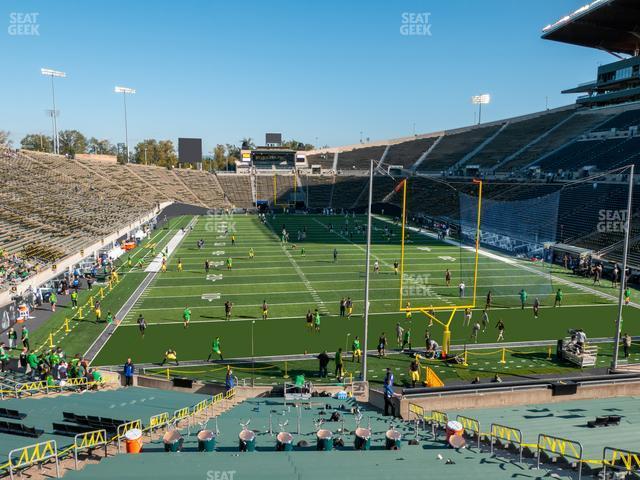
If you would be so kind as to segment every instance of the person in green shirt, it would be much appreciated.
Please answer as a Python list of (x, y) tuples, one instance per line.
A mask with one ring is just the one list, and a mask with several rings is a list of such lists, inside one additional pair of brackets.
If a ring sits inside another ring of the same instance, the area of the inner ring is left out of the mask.
[(78, 307), (78, 294), (76, 291), (72, 291), (70, 297), (71, 297), (72, 307), (74, 309)]
[(51, 311), (54, 312), (56, 311), (57, 297), (55, 291), (52, 291), (49, 297), (49, 300)]
[(404, 335), (402, 341), (402, 348), (400, 349), (404, 350), (407, 345), (411, 351), (411, 330), (408, 328), (404, 331)]
[(563, 297), (563, 293), (561, 289), (559, 288), (557, 291), (555, 296), (554, 307), (561, 306), (562, 301)]
[(34, 352), (30, 352), (27, 356), (27, 363), (30, 369), (29, 376), (29, 377), (32, 381), (34, 379), (36, 374), (37, 374), (39, 361), (37, 356)]
[(336, 353), (335, 356), (335, 375), (338, 380), (340, 380), (343, 376), (343, 365), (342, 352), (342, 348), (339, 348)]
[(183, 322), (185, 330), (187, 328), (188, 328), (191, 316), (191, 310), (187, 307), (189, 306), (185, 306), (185, 308), (183, 311)]
[(631, 290), (628, 286), (624, 291), (624, 297), (625, 305), (629, 305), (629, 304), (631, 301)]
[(315, 309), (314, 316), (314, 324), (315, 330), (316, 332), (320, 332), (320, 328), (321, 320), (320, 314), (318, 310), (319, 309)]
[(29, 334), (29, 331), (26, 326), (22, 326), (21, 336), (23, 347), (26, 347), (29, 351), (30, 349)]
[(524, 309), (527, 298), (527, 292), (522, 288), (519, 294), (521, 303), (521, 309)]
[(356, 336), (353, 341), (352, 346), (352, 361), (355, 362), (357, 357), (357, 362), (360, 363), (362, 355), (361, 346), (360, 341), (358, 336)]
[(56, 383), (50, 371), (47, 371), (45, 377), (46, 382), (48, 387), (52, 387), (56, 386)]
[(220, 360), (224, 360), (221, 352), (220, 343), (220, 339), (221, 338), (217, 337), (213, 340), (212, 345), (212, 350), (209, 355), (206, 361), (210, 361), (211, 357), (215, 354), (219, 355), (220, 359)]
[(109, 310), (107, 314), (106, 320), (108, 324), (112, 324), (113, 322), (113, 316), (111, 311)]
[(130, 255), (129, 255), (127, 259), (127, 264), (128, 268), (131, 268), (132, 266), (132, 259)]
[(226, 264), (227, 270), (232, 270), (232, 257), (228, 257), (226, 261)]
[(8, 365), (10, 357), (5, 349), (4, 343), (0, 344), (0, 370), (4, 373)]

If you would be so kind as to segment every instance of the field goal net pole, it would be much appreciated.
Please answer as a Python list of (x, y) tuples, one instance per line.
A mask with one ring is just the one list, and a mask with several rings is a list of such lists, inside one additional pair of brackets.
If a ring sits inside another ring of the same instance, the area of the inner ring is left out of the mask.
[[(410, 307), (408, 304), (404, 306), (403, 289), (404, 274), (405, 242), (406, 236), (405, 232), (407, 208), (407, 196), (408, 180), (404, 179), (396, 188), (398, 192), (401, 186), (403, 190), (401, 236), (402, 234), (401, 249), (400, 274), (400, 291), (399, 295), (400, 301), (399, 310), (405, 312), (418, 311), (422, 313), (430, 319), (443, 327), (442, 351), (444, 355), (448, 354), (450, 348), (451, 336), (451, 331), (450, 327), (457, 311), (467, 308), (474, 309), (476, 304), (478, 266), (480, 239), (480, 231), (483, 187), (483, 181), (479, 179), (473, 179), (473, 183), (478, 185), (477, 220), (476, 222), (473, 279), (473, 292), (472, 303), (469, 305), (460, 305), (441, 307)], [(451, 311), (447, 322), (443, 322), (435, 316), (435, 310), (442, 311)]]
[(618, 367), (619, 351), (619, 347), (622, 323), (623, 319), (622, 314), (624, 302), (624, 292), (626, 288), (627, 277), (626, 273), (627, 267), (629, 243), (632, 209), (633, 188), (634, 176), (634, 169), (635, 165), (631, 163), (630, 167), (627, 206), (624, 239), (622, 266), (620, 277), (620, 284), (618, 304), (618, 312), (616, 322), (616, 329), (615, 333), (613, 355), (611, 367), (614, 371)]

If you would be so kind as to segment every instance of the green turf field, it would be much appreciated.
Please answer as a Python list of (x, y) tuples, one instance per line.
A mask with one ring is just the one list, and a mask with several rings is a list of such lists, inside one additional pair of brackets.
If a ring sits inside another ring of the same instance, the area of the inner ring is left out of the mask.
[[(365, 238), (363, 233), (354, 233), (356, 223), (363, 225), (365, 217), (349, 217), (349, 234), (345, 232), (345, 216), (285, 215), (279, 214), (264, 226), (255, 215), (236, 215), (222, 220), (217, 217), (201, 217), (169, 259), (167, 272), (158, 275), (101, 351), (94, 363), (101, 365), (121, 364), (129, 355), (138, 363), (160, 362), (166, 349), (173, 346), (181, 361), (207, 359), (213, 337), (219, 336), (225, 358), (250, 357), (253, 352), (255, 356), (294, 354), (344, 348), (356, 336), (363, 337), (363, 301)], [(616, 314), (615, 291), (603, 280), (603, 287), (592, 287), (589, 280), (578, 278), (556, 269), (552, 272), (524, 261), (511, 260), (507, 263), (499, 258), (480, 255), (477, 282), (478, 308), (473, 321), (480, 317), (486, 293), (490, 288), (494, 293), (489, 328), (477, 338), (480, 343), (496, 342), (495, 322), (502, 318), (506, 324), (505, 341), (552, 340), (566, 336), (568, 328), (583, 327), (590, 338), (612, 336)], [(470, 252), (417, 233), (411, 233), (405, 254), (405, 266), (410, 275), (417, 274), (423, 283), (413, 290), (405, 288), (405, 296), (413, 295), (412, 306), (440, 306), (468, 304), (473, 285), (467, 282)], [(400, 256), (400, 228), (381, 218), (374, 221), (372, 261), (379, 260), (380, 274), (371, 273), (371, 312), (368, 349), (375, 348), (379, 334), (385, 332), (391, 345), (395, 345), (395, 326), (398, 321), (412, 331), (414, 346), (422, 346), (426, 329), (439, 341), (443, 330), (436, 324), (429, 328), (427, 318), (417, 311), (409, 321), (399, 310), (400, 276), (394, 273), (392, 265)], [(471, 328), (462, 325), (463, 315), (459, 311), (452, 325), (452, 345), (469, 343)], [(624, 330), (633, 335), (640, 335), (640, 313), (636, 308), (626, 307)], [(321, 312), (321, 331), (317, 333), (307, 329), (304, 317), (308, 309)], [(341, 297), (352, 297), (354, 308), (352, 318), (338, 317)], [(223, 220), (235, 230), (236, 246), (231, 245), (230, 233), (225, 238), (217, 229)], [(135, 320), (141, 312), (149, 325), (144, 339), (139, 333)], [(554, 291), (562, 287), (564, 298), (561, 308), (553, 308)], [(534, 319), (530, 304), (537, 295), (542, 306), (539, 318)], [(192, 312), (190, 327), (184, 329), (182, 322), (182, 312), (186, 305)], [(232, 320), (225, 321), (223, 305), (226, 299), (233, 302)], [(209, 272), (214, 276), (207, 279), (204, 269), (205, 259), (222, 264)], [(460, 299), (457, 292), (461, 275), (467, 284), (467, 298)], [(523, 287), (529, 294), (525, 310), (520, 309), (519, 292)], [(282, 244), (278, 235), (284, 225), (290, 234), (290, 243)], [(264, 299), (269, 305), (269, 319), (261, 319), (261, 306)], [(445, 286), (444, 272), (447, 267), (452, 271), (451, 286)], [(229, 272), (223, 264), (227, 257), (233, 257), (233, 268)], [(306, 241), (297, 241), (297, 230), (307, 231)], [(205, 248), (197, 249), (197, 239), (205, 239)], [(177, 259), (182, 259), (184, 270), (177, 272)], [(255, 259), (249, 259), (249, 248), (255, 249)], [(333, 261), (333, 248), (338, 250), (337, 262)], [(384, 228), (391, 228), (393, 235), (388, 238)], [(437, 317), (446, 320), (448, 314), (441, 312)], [(214, 300), (202, 299), (202, 295), (211, 295)]]

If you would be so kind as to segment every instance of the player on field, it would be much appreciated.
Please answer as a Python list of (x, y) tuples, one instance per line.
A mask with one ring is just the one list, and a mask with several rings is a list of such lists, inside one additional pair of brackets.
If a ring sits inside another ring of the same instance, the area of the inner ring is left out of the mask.
[(493, 297), (492, 292), (493, 291), (489, 290), (486, 297), (486, 301), (485, 310), (490, 310), (492, 303)]
[(224, 304), (225, 314), (225, 318), (228, 322), (231, 318), (232, 310), (233, 307), (233, 303), (228, 300), (226, 300)]
[(313, 325), (314, 319), (313, 315), (310, 309), (308, 309), (308, 311), (306, 315), (306, 324), (308, 328), (311, 331), (313, 329)]
[(161, 272), (163, 272), (163, 273), (167, 271), (167, 267), (166, 258), (163, 258), (162, 261), (161, 268)]
[(145, 332), (147, 325), (145, 320), (142, 314), (140, 312), (137, 322), (141, 335), (144, 339)]
[(183, 264), (181, 259), (178, 259), (177, 267), (177, 271), (180, 272), (184, 271), (183, 270)]
[(161, 362), (161, 366), (165, 365), (165, 363), (170, 362), (175, 362), (175, 365), (179, 366), (179, 363), (177, 359), (177, 355), (176, 351), (172, 348), (169, 348), (165, 353), (165, 354), (162, 364)]
[(399, 265), (398, 261), (394, 261), (393, 266), (394, 270), (394, 274), (397, 275), (398, 275), (399, 271)]
[(205, 270), (206, 274), (208, 274), (210, 269), (211, 265), (208, 259), (206, 259), (204, 265)]
[(249, 250), (249, 259), (254, 259), (255, 255), (254, 250), (252, 247)]
[(263, 320), (267, 320), (268, 318), (268, 305), (265, 298), (265, 300), (263, 300), (263, 303), (261, 308), (262, 310), (262, 316)]
[(521, 304), (521, 309), (524, 310), (526, 302), (528, 295), (524, 288), (523, 287), (519, 293), (519, 296)]
[(338, 253), (337, 248), (334, 248), (333, 253), (333, 261), (334, 263), (337, 262)]
[(219, 355), (220, 359), (220, 360), (224, 360), (223, 356), (221, 352), (220, 341), (220, 337), (216, 337), (213, 341), (211, 351), (206, 361), (210, 361), (211, 357), (215, 354)]
[(623, 296), (624, 294), (625, 305), (629, 305), (631, 301), (631, 290), (627, 285), (627, 287), (624, 291)]
[(342, 297), (339, 304), (339, 316), (342, 317), (346, 316), (346, 299), (343, 297)]
[(236, 238), (235, 233), (231, 235), (231, 245), (234, 246), (235, 246)]
[(191, 310), (187, 307), (189, 306), (185, 306), (182, 317), (183, 317), (183, 324), (185, 329), (188, 328), (191, 316)]
[(473, 326), (472, 328), (471, 339), (475, 342), (473, 343), (477, 343), (478, 338), (478, 334), (480, 330), (480, 323), (476, 321)]
[(462, 280), (458, 286), (459, 292), (459, 296), (460, 298), (464, 298), (465, 296), (465, 292), (466, 286), (464, 282)]
[(448, 268), (447, 268), (445, 272), (445, 282), (446, 286), (450, 286), (451, 280), (451, 273)]
[(378, 260), (375, 260), (374, 263), (374, 273), (377, 274), (379, 273), (380, 269), (380, 268)]
[(485, 309), (483, 312), (481, 321), (482, 323), (482, 331), (483, 333), (487, 331), (486, 330), (489, 324), (489, 318), (487, 310)]
[(411, 340), (411, 332), (410, 328), (407, 328), (404, 333), (402, 341), (401, 350), (405, 351), (404, 350), (407, 345), (410, 351), (412, 349)]
[(463, 326), (469, 326), (471, 325), (472, 313), (471, 309), (469, 308), (465, 308), (464, 313), (464, 314)]
[(400, 325), (399, 321), (396, 325), (396, 330), (397, 344), (399, 348), (401, 347), (403, 338), (404, 330), (404, 328)]
[(504, 341), (504, 335), (505, 325), (501, 318), (499, 319), (496, 325), (496, 327), (498, 330), (498, 336), (496, 341), (498, 342), (500, 341)]
[(412, 316), (412, 314), (411, 310), (408, 310), (411, 308), (411, 304), (410, 301), (408, 301), (406, 302), (406, 306), (405, 319), (407, 320), (411, 320)]
[(320, 314), (317, 308), (316, 308), (314, 312), (314, 328), (316, 332), (320, 332), (321, 318)]
[(232, 270), (232, 264), (233, 262), (232, 257), (228, 257), (226, 261), (226, 266), (228, 271)]
[(347, 316), (347, 318), (351, 318), (353, 311), (353, 303), (350, 297), (347, 297), (345, 304)]
[(355, 362), (360, 363), (362, 355), (362, 353), (360, 341), (358, 336), (355, 336), (355, 337), (352, 344), (352, 361)]
[(378, 340), (377, 351), (378, 349), (378, 357), (381, 358), (386, 355), (386, 351), (387, 339), (384, 332), (383, 331)]
[(412, 388), (415, 388), (417, 383), (420, 381), (420, 367), (418, 363), (417, 358), (414, 357), (414, 358), (411, 362), (409, 369), (410, 373), (410, 377), (412, 384)]
[(536, 318), (537, 319), (539, 314), (540, 304), (538, 297), (535, 297), (534, 299), (533, 306), (533, 310), (534, 318)]
[(554, 307), (560, 307), (563, 299), (563, 293), (561, 289), (559, 287), (556, 293), (554, 303)]

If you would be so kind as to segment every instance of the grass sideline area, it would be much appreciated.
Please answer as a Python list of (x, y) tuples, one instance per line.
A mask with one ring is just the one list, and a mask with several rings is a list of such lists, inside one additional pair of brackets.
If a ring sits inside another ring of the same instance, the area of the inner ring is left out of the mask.
[[(425, 378), (424, 367), (430, 367), (446, 384), (457, 383), (469, 383), (477, 377), (487, 382), (497, 374), (504, 380), (532, 379), (537, 375), (578, 375), (582, 371), (569, 363), (556, 360), (553, 346), (549, 355), (549, 347), (528, 347), (526, 348), (508, 348), (505, 353), (505, 364), (501, 363), (502, 357), (501, 349), (474, 350), (468, 352), (468, 365), (448, 363), (440, 360), (421, 360), (421, 381)], [(321, 379), (318, 375), (318, 361), (314, 359), (282, 362), (265, 362), (257, 359), (254, 364), (250, 361), (208, 364), (189, 366), (173, 366), (146, 368), (144, 374), (166, 377), (168, 372), (170, 377), (179, 377), (197, 379), (204, 381), (224, 382), (228, 364), (232, 369), (233, 373), (239, 380), (248, 382), (252, 380), (257, 384), (278, 384), (299, 374), (316, 384), (333, 383), (337, 380), (334, 373), (335, 363), (332, 357), (329, 367), (329, 376)], [(404, 387), (410, 387), (409, 366), (413, 357), (408, 353), (393, 352), (382, 358), (370, 356), (368, 360), (368, 379), (373, 384), (382, 385), (387, 366), (395, 372), (397, 384)], [(612, 360), (613, 343), (599, 344), (599, 354), (596, 368), (607, 368)], [(350, 354), (344, 357), (346, 380), (357, 380), (361, 372), (361, 363), (353, 362)], [(629, 361), (640, 363), (640, 345), (633, 343)]]
[[(95, 322), (95, 314), (87, 307), (83, 308), (83, 320), (77, 319), (77, 312), (71, 308), (71, 303), (64, 306), (58, 305), (56, 310), (44, 324), (30, 333), (30, 337), (32, 348), (49, 348), (49, 334), (54, 333), (54, 344), (61, 347), (69, 354), (84, 353), (106, 326), (105, 319), (109, 310), (114, 316), (135, 290), (145, 275), (144, 271), (136, 267), (128, 268), (125, 262), (117, 261), (116, 263), (120, 278), (119, 282), (110, 292), (105, 284), (96, 283), (91, 291), (85, 289), (79, 291), (79, 305), (83, 306), (87, 304), (91, 295), (96, 296), (101, 286), (105, 288), (105, 297), (101, 301), (103, 322)], [(138, 247), (131, 251), (131, 257), (134, 265), (141, 257), (146, 264), (151, 258), (153, 249), (150, 245), (155, 245), (155, 249), (159, 251), (179, 229), (188, 224), (191, 217), (174, 217), (161, 229), (156, 231)], [(69, 318), (69, 326), (70, 332), (64, 333), (64, 326), (65, 318)], [(49, 309), (48, 304), (40, 308)]]
[[(313, 352), (349, 347), (355, 335), (363, 339), (364, 229), (356, 231), (355, 225), (364, 226), (366, 217), (277, 214), (263, 224), (256, 215), (239, 215), (199, 217), (195, 226), (170, 257), (167, 271), (157, 276), (96, 358), (95, 365), (119, 365), (130, 355), (136, 363), (162, 362), (164, 351), (171, 347), (176, 350), (180, 361), (205, 360), (210, 353), (212, 340), (219, 335), (224, 358), (251, 357), (253, 351), (255, 357)], [(612, 336), (617, 310), (615, 299), (618, 291), (607, 285), (593, 287), (588, 279), (576, 277), (555, 267), (538, 273), (531, 271), (542, 267), (520, 260), (503, 261), (495, 256), (479, 255), (477, 287), (478, 298), (474, 321), (479, 319), (487, 290), (495, 291), (489, 328), (477, 338), (480, 343), (494, 343), (498, 334), (494, 324), (501, 318), (506, 324), (505, 341), (551, 340), (564, 337), (570, 328), (583, 328), (591, 338)], [(371, 274), (371, 308), (368, 349), (375, 349), (379, 334), (385, 332), (391, 346), (395, 345), (395, 327), (398, 322), (412, 331), (413, 345), (422, 346), (426, 329), (440, 343), (442, 329), (437, 323), (429, 328), (426, 316), (416, 312), (409, 320), (399, 310), (399, 278), (391, 266), (400, 258), (400, 230), (398, 225), (384, 219), (374, 219), (372, 261), (379, 260), (380, 272)], [(458, 275), (467, 275), (468, 263), (462, 248), (438, 241), (430, 236), (413, 233), (406, 249), (405, 262), (429, 279), (424, 300), (443, 306), (458, 303)], [(471, 327), (462, 325), (463, 313), (458, 312), (452, 326), (452, 345), (461, 345), (470, 342)], [(633, 335), (640, 335), (640, 310), (626, 306), (623, 330)], [(316, 308), (322, 313), (320, 333), (308, 328), (304, 318), (307, 311)], [(351, 319), (338, 316), (340, 299), (349, 296), (353, 299), (354, 311)], [(149, 324), (143, 339), (135, 322), (141, 313)], [(526, 288), (530, 293), (524, 311), (519, 306), (519, 288)], [(564, 292), (563, 306), (553, 308), (554, 293), (559, 286)], [(539, 296), (541, 307), (539, 318), (533, 318), (531, 306), (534, 296)], [(234, 303), (231, 320), (225, 320), (223, 303), (228, 300)], [(189, 328), (183, 328), (182, 313), (187, 306), (192, 312)], [(284, 245), (278, 236), (283, 226), (290, 234), (290, 242)], [(444, 268), (450, 268), (453, 275), (450, 287), (444, 284)], [(269, 304), (268, 320), (260, 318), (263, 299)], [(204, 264), (206, 259), (220, 264), (205, 275)], [(306, 230), (306, 241), (297, 241), (298, 230)], [(227, 271), (224, 261), (233, 258), (233, 268)], [(201, 250), (195, 243), (203, 239), (206, 245)], [(449, 313), (441, 312), (437, 316), (444, 321)], [(178, 271), (177, 264), (180, 259), (184, 271)], [(235, 245), (230, 244), (232, 232), (236, 238)], [(249, 249), (254, 250), (255, 258), (249, 258)], [(335, 263), (332, 253), (335, 248), (338, 253)], [(223, 235), (224, 228), (229, 228), (229, 235)]]

